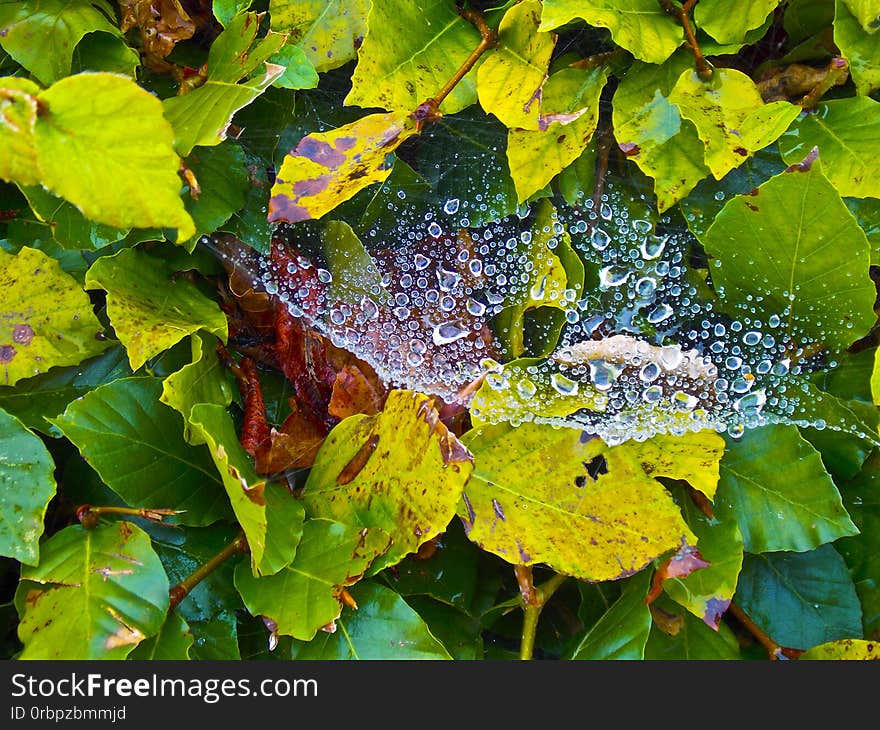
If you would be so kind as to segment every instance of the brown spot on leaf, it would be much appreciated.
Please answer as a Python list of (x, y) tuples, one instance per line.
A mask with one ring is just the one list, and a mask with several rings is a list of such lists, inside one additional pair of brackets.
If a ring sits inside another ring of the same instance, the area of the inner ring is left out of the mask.
[(10, 345), (0, 345), (0, 363), (8, 363), (14, 358), (17, 353), (16, 349)]
[(717, 631), (719, 627), (721, 617), (727, 610), (730, 604), (730, 600), (721, 600), (713, 597), (707, 600), (703, 620), (710, 627)]
[(734, 153), (735, 153), (741, 156), (746, 157), (749, 155), (748, 150), (742, 147), (737, 147), (733, 149)]
[(815, 145), (802, 162), (793, 164), (786, 169), (786, 172), (807, 172), (811, 169), (812, 165), (819, 157), (819, 149)]
[[(331, 170), (337, 169), (345, 162), (346, 158), (344, 152), (334, 147), (325, 141), (316, 139), (311, 136), (306, 136), (297, 145), (293, 152), (294, 156), (304, 157)], [(343, 139), (349, 138), (341, 138), (337, 142), (338, 146)], [(347, 149), (346, 146), (341, 149)]]
[(364, 467), (378, 446), (379, 440), (379, 434), (373, 434), (368, 440), (351, 459), (341, 471), (336, 480), (338, 485), (345, 485), (353, 481)]
[(13, 341), (19, 344), (25, 345), (29, 345), (35, 335), (33, 328), (28, 324), (18, 324), (14, 326), (12, 334)]
[(312, 219), (312, 214), (308, 209), (298, 204), (285, 194), (280, 193), (271, 197), (269, 202), (268, 219), (269, 222), (279, 222), (284, 221), (292, 223)]
[(294, 195), (298, 198), (305, 196), (314, 196), (326, 189), (333, 179), (333, 175), (327, 174), (310, 179), (297, 181), (293, 185), (293, 189)]
[(637, 144), (633, 143), (619, 143), (619, 147), (623, 153), (627, 156), (637, 156), (640, 152), (640, 148)]
[(502, 521), (506, 521), (506, 519), (502, 506), (495, 498), (491, 498), (493, 510), (496, 516)]

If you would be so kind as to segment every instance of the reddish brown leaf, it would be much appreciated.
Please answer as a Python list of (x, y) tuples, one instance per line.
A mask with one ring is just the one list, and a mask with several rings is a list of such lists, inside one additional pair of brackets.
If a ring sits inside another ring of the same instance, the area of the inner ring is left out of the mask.
[(360, 369), (353, 365), (345, 365), (337, 374), (334, 382), (328, 410), (329, 414), (341, 420), (351, 415), (358, 414), (374, 415), (380, 411), (384, 398), (384, 389), (380, 392), (367, 378)]
[(707, 567), (711, 564), (704, 560), (696, 547), (684, 543), (681, 548), (672, 556), (662, 563), (653, 576), (651, 589), (645, 600), (647, 604), (652, 603), (662, 591), (662, 582), (669, 578), (681, 578), (687, 576), (696, 570)]

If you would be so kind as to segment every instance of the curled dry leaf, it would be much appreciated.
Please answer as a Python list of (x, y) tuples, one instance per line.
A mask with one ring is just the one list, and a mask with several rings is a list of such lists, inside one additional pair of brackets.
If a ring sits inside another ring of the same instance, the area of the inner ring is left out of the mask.
[(196, 30), (196, 25), (181, 4), (180, 0), (119, 0), (121, 14), (120, 29), (125, 32), (135, 27), (140, 31), (144, 64), (156, 71), (168, 70), (171, 65), (164, 61), (178, 42), (192, 38)]

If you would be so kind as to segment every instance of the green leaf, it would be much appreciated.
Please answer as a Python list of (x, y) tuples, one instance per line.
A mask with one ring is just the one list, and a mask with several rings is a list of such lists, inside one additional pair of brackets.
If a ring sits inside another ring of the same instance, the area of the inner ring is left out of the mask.
[(734, 594), (743, 558), (743, 539), (734, 515), (719, 509), (713, 518), (707, 517), (684, 490), (678, 489), (673, 491), (682, 509), (686, 521), (697, 537), (697, 547), (701, 557), (710, 564), (683, 577), (674, 577), (666, 579), (663, 584), (665, 592), (674, 600), (712, 628), (717, 631), (721, 617), (727, 609)]
[(721, 623), (717, 631), (668, 599), (661, 595), (654, 605), (670, 617), (669, 623), (675, 633), (668, 633), (659, 627), (657, 623), (652, 626), (645, 650), (645, 660), (734, 660), (741, 659), (737, 638), (726, 624)]
[(158, 634), (143, 641), (129, 654), (128, 658), (134, 660), (186, 660), (190, 658), (190, 651), (195, 639), (185, 620), (176, 612), (170, 612), (167, 617)]
[(365, 36), (367, 25), (367, 14), (371, 6), (369, 0), (270, 0), (269, 7), (272, 29), (289, 31), (291, 43), (296, 43), (315, 70), (322, 72), (337, 68), (355, 57), (358, 42)]
[(185, 510), (177, 519), (183, 525), (205, 525), (229, 515), (229, 508), (218, 477), (205, 450), (188, 445), (182, 437), (183, 425), (179, 415), (158, 400), (162, 391), (161, 381), (154, 378), (135, 377), (119, 379), (96, 389), (70, 404), (62, 415), (50, 421), (76, 446), (109, 487), (133, 507)]
[(871, 249), (871, 265), (880, 265), (880, 200), (872, 198), (865, 199), (845, 198), (845, 203), (867, 236)]
[(250, 183), (245, 154), (241, 146), (229, 142), (215, 147), (198, 148), (191, 153), (187, 159), (186, 164), (195, 175), (200, 189), (195, 196), (191, 190), (186, 201), (186, 207), (194, 222), (196, 229), (195, 240), (202, 235), (212, 234), (236, 212), (244, 206), (246, 201), (246, 193)]
[[(544, 188), (559, 173), (577, 159), (590, 142), (597, 125), (599, 113), (599, 98), (607, 80), (608, 70), (605, 66), (593, 69), (566, 68), (550, 76), (543, 88), (540, 112), (537, 119), (538, 131), (512, 128), (508, 136), (507, 157), (520, 203)], [(484, 63), (480, 73), (487, 67)]]
[(731, 12), (731, 8), (727, 0), (700, 0), (694, 11), (694, 19), (701, 30), (706, 32), (720, 43), (737, 43), (744, 40), (748, 31), (760, 27), (768, 16), (779, 4), (778, 0), (749, 0), (738, 2), (735, 11)]
[(87, 71), (101, 71), (124, 75), (136, 80), (137, 69), (140, 65), (140, 56), (137, 50), (127, 45), (123, 36), (101, 32), (87, 34), (79, 43), (74, 50), (71, 65), (71, 74)]
[(594, 26), (608, 28), (615, 43), (629, 51), (637, 58), (643, 61), (656, 64), (663, 63), (684, 41), (682, 28), (663, 8), (656, 0), (598, 0), (589, 4), (574, 0), (544, 0), (543, 7), (541, 30), (552, 30), (579, 18)]
[[(459, 510), (470, 539), (482, 548), (514, 564), (546, 563), (556, 571), (591, 581), (620, 579), (641, 570), (654, 558), (685, 543), (694, 545), (697, 540), (685, 523), (670, 494), (644, 470), (643, 461), (655, 476), (679, 476), (675, 457), (665, 456), (666, 461), (654, 461), (642, 449), (664, 458), (658, 443), (647, 447), (634, 441), (609, 449), (598, 439), (589, 440), (577, 430), (527, 423), (515, 428), (506, 424), (478, 428), (467, 433), (462, 439), (474, 454), (476, 471), (467, 485)], [(705, 437), (691, 435), (682, 439), (697, 449), (704, 448)]]
[(823, 171), (840, 195), (859, 198), (880, 197), (880, 107), (880, 103), (867, 97), (854, 97), (821, 102), (814, 113), (805, 113), (779, 141), (782, 158), (789, 164), (800, 162), (817, 146)]
[[(247, 562), (246, 558), (240, 555), (226, 561), (199, 582), (179, 604), (172, 615), (178, 615), (185, 620), (194, 639), (189, 656), (194, 659), (239, 659), (237, 636), (237, 613), (243, 610), (242, 601), (233, 584), (234, 568), (238, 562)], [(212, 558), (234, 539), (238, 531), (236, 527), (219, 523), (210, 527), (181, 529), (163, 525), (150, 525), (149, 529), (157, 552), (172, 584), (179, 583)]]
[(577, 660), (639, 660), (644, 658), (645, 649), (652, 623), (651, 614), (645, 601), (650, 581), (650, 571), (644, 571), (629, 582), (620, 597), (611, 607), (592, 627), (574, 650), (571, 658)]
[(684, 70), (691, 68), (693, 62), (688, 53), (683, 52), (675, 54), (661, 66), (637, 62), (633, 63), (622, 78), (614, 95), (612, 119), (619, 148), (647, 175), (653, 178), (658, 210), (662, 212), (686, 196), (709, 172), (703, 161), (703, 145), (693, 124), (681, 116), (679, 109), (667, 99), (673, 87)]
[(424, 596), (410, 596), (405, 599), (407, 604), (424, 620), (431, 634), (437, 638), (454, 660), (475, 660), (484, 658), (484, 645), (482, 635), (483, 628), (479, 620), (449, 605)]
[[(747, 430), (740, 440), (728, 439), (728, 449), (721, 462), (721, 476), (715, 510), (725, 519), (732, 517), (739, 525), (745, 549), (755, 553), (782, 550), (804, 552), (858, 531), (843, 506), (839, 492), (823, 466), (817, 451), (799, 435), (795, 426), (774, 425)], [(785, 471), (778, 468), (779, 462), (787, 465)]]
[(252, 102), (286, 71), (285, 67), (267, 62), (280, 49), (286, 40), (283, 34), (271, 33), (257, 40), (259, 24), (256, 13), (246, 13), (230, 18), (226, 28), (212, 43), (208, 60), (208, 77), (204, 84), (186, 94), (168, 98), (162, 101), (165, 115), (174, 130), (174, 147), (181, 156), (187, 157), (195, 146), (214, 146), (226, 139), (227, 130), (234, 114)]
[(233, 392), (227, 377), (228, 369), (220, 361), (216, 352), (216, 341), (198, 332), (191, 337), (192, 359), (191, 363), (164, 379), (161, 401), (179, 412), (184, 420), (184, 433), (187, 440), (193, 444), (203, 443), (198, 432), (193, 430), (190, 425), (191, 410), (197, 404), (212, 404), (226, 407), (232, 402)]
[(692, 122), (705, 146), (703, 151), (705, 163), (716, 179), (720, 180), (730, 171), (742, 163), (745, 158), (776, 140), (800, 113), (800, 108), (785, 101), (764, 104), (756, 85), (747, 75), (733, 69), (715, 69), (709, 81), (703, 81), (693, 69), (683, 72), (669, 94), (668, 101), (677, 106), (682, 117)]
[(473, 467), (470, 453), (440, 421), (431, 399), (414, 391), (396, 390), (389, 394), (383, 411), (375, 416), (351, 416), (334, 427), (320, 448), (306, 482), (303, 499), (309, 516), (328, 518), (350, 525), (382, 529), (392, 537), (392, 546), (373, 567), (373, 571), (392, 565), (444, 530), (453, 517), (464, 486), (471, 474)]
[(247, 12), (254, 0), (212, 0), (212, 7), (213, 14), (217, 21), (225, 27), (237, 16)]
[(53, 367), (76, 364), (103, 351), (110, 344), (102, 338), (102, 326), (93, 313), (89, 299), (72, 277), (62, 271), (58, 262), (35, 249), (24, 247), (15, 257), (0, 251), (0, 289), (5, 294), (0, 308), (0, 381), (4, 385), (15, 385), (19, 380), (43, 373)]
[(125, 249), (116, 254), (98, 259), (86, 273), (86, 288), (107, 290), (107, 312), (117, 336), (126, 348), (132, 369), (136, 370), (149, 359), (169, 348), (187, 336), (202, 329), (215, 335), (225, 342), (227, 335), (227, 319), (217, 304), (186, 279), (175, 275), (175, 269), (156, 258), (136, 249)]
[(830, 545), (824, 545), (813, 551), (804, 553), (767, 553), (756, 556), (746, 555), (740, 577), (736, 600), (745, 613), (763, 630), (782, 646), (797, 649), (806, 649), (832, 640), (862, 637), (861, 610), (855, 589), (843, 559)]
[(555, 45), (556, 35), (539, 31), (541, 4), (538, 0), (524, 0), (507, 10), (498, 29), (498, 45), (485, 59), (477, 71), (477, 91), (480, 104), (487, 113), (493, 113), (506, 127), (534, 130), (540, 130), (542, 88), (547, 77), (550, 58)]
[[(574, 300), (580, 297), (584, 284), (584, 265), (571, 245), (571, 236), (559, 220), (556, 210), (549, 200), (542, 200), (538, 204), (531, 236), (526, 239), (520, 238), (511, 253), (519, 261), (529, 263), (524, 267), (528, 275), (514, 284), (505, 301), (504, 309), (493, 321), (493, 329), (507, 357), (519, 357), (525, 352), (525, 316), (528, 311), (543, 307), (558, 309), (560, 316), (566, 309), (572, 309)], [(555, 338), (551, 336), (541, 352), (532, 354), (546, 354), (556, 346)], [(558, 337), (565, 318), (561, 316), (554, 333)], [(575, 295), (566, 299), (566, 292)]]
[(84, 73), (62, 79), (37, 96), (38, 102), (46, 111), (40, 115), (33, 131), (41, 182), (47, 189), (74, 204), (91, 220), (120, 228), (133, 227), (176, 228), (178, 241), (188, 240), (193, 234), (193, 225), (180, 197), (179, 160), (172, 147), (173, 131), (163, 116), (161, 102), (129, 78), (107, 73)]
[(811, 648), (798, 658), (802, 660), (822, 660), (826, 661), (851, 660), (873, 660), (880, 659), (880, 648), (875, 641), (868, 641), (855, 639), (844, 639), (836, 641), (827, 642)]
[(313, 659), (353, 660), (431, 660), (452, 659), (447, 650), (433, 635), (421, 617), (391, 590), (371, 582), (364, 582), (352, 588), (351, 593), (358, 605), (357, 612), (347, 608), (336, 622), (336, 632), (322, 635), (306, 644), (295, 642), (291, 658), (298, 660)]
[(54, 463), (52, 457), (40, 439), (25, 428), (20, 421), (0, 408), (0, 554), (30, 565), (39, 564), (39, 540), (44, 530), (44, 518), (48, 504), (55, 494)]
[(118, 346), (107, 350), (102, 354), (75, 366), (57, 367), (46, 373), (20, 382), (14, 387), (0, 386), (0, 407), (22, 421), (27, 427), (53, 437), (61, 437), (60, 431), (47, 420), (62, 413), (69, 403), (100, 386), (119, 378), (131, 375), (124, 349)]
[[(480, 34), (470, 23), (459, 15), (453, 3), (446, 0), (414, 0), (403, 3), (392, 0), (372, 0), (366, 34), (358, 52), (358, 63), (352, 76), (352, 90), (345, 99), (345, 105), (383, 108), (391, 111), (412, 112), (424, 101), (436, 95), (480, 43)], [(452, 90), (439, 108), (445, 114), (454, 114), (477, 101), (475, 75), (472, 69)]]
[(124, 659), (138, 643), (160, 631), (169, 603), (168, 580), (147, 534), (133, 523), (120, 521), (88, 531), (77, 525), (62, 529), (42, 545), (40, 567), (24, 569), (15, 605), (24, 607), (17, 633), (24, 646), (20, 659)]
[(20, 187), (37, 219), (48, 225), (53, 239), (64, 249), (98, 249), (124, 239), (130, 232), (130, 228), (117, 228), (90, 221), (72, 204), (56, 196), (37, 185)]
[(285, 69), (284, 73), (273, 81), (273, 86), (288, 89), (305, 89), (317, 87), (319, 80), (318, 73), (308, 58), (306, 53), (301, 47), (288, 44), (270, 57), (269, 63), (283, 66)]
[(378, 529), (362, 529), (323, 519), (309, 519), (303, 526), (303, 534), (293, 561), (279, 572), (271, 576), (255, 577), (245, 564), (240, 564), (235, 571), (235, 584), (251, 614), (265, 616), (273, 621), (279, 634), (288, 635), (303, 640), (311, 640), (321, 628), (327, 626), (337, 619), (342, 611), (341, 590), (357, 582), (375, 558), (383, 553), (389, 546), (389, 535)]
[(867, 460), (859, 473), (852, 479), (840, 486), (846, 507), (861, 533), (841, 540), (835, 545), (846, 561), (862, 605), (865, 635), (872, 639), (880, 636), (880, 579), (880, 547), (877, 542), (880, 531), (880, 452), (875, 451)]
[(387, 158), (406, 139), (418, 133), (419, 125), (409, 113), (394, 112), (387, 114), (373, 114), (328, 132), (311, 134), (302, 139), (292, 151), (286, 155), (272, 189), (269, 205), (269, 222), (287, 221), (294, 222), (318, 218), (372, 183), (384, 181), (392, 171)]
[(86, 34), (98, 31), (120, 37), (120, 30), (108, 19), (115, 19), (115, 13), (111, 5), (104, 0), (1, 0), (0, 5), (0, 26), (4, 31), (0, 39), (0, 46), (44, 85), (52, 84), (70, 73), (74, 48)]
[(843, 0), (835, 0), (835, 11), (833, 36), (835, 44), (849, 63), (850, 73), (858, 93), (864, 96), (874, 93), (880, 86), (880, 44), (878, 44), (878, 30), (876, 26), (868, 32), (861, 26), (858, 19)]
[(251, 457), (242, 448), (230, 416), (222, 405), (200, 403), (191, 408), (189, 420), (193, 434), (207, 445), (220, 476), (236, 517), (246, 535), (251, 555), (250, 569), (256, 575), (272, 575), (288, 565), (294, 556), (301, 533), (304, 513), (301, 503), (292, 497), (289, 490), (277, 483), (268, 483), (255, 473)]
[[(870, 255), (866, 238), (816, 161), (789, 169), (758, 188), (755, 195), (736, 197), (728, 202), (702, 240), (708, 254), (720, 261), (720, 266), (712, 269), (712, 279), (719, 294), (728, 302), (753, 308), (752, 298), (762, 297), (761, 312), (784, 312), (784, 331), (793, 339), (810, 336), (830, 347), (842, 349), (869, 330), (876, 318), (873, 312), (874, 286), (867, 274)], [(828, 255), (834, 251), (834, 262), (829, 264)]]

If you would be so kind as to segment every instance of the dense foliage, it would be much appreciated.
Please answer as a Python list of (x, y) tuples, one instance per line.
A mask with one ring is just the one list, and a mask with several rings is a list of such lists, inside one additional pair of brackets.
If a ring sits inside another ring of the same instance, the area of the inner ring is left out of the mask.
[(117, 0), (0, 0), (0, 610), (7, 620), (2, 656), (24, 658), (526, 658), (633, 659), (871, 658), (880, 637), (880, 436), (876, 269), (880, 262), (880, 0), (508, 0)]

